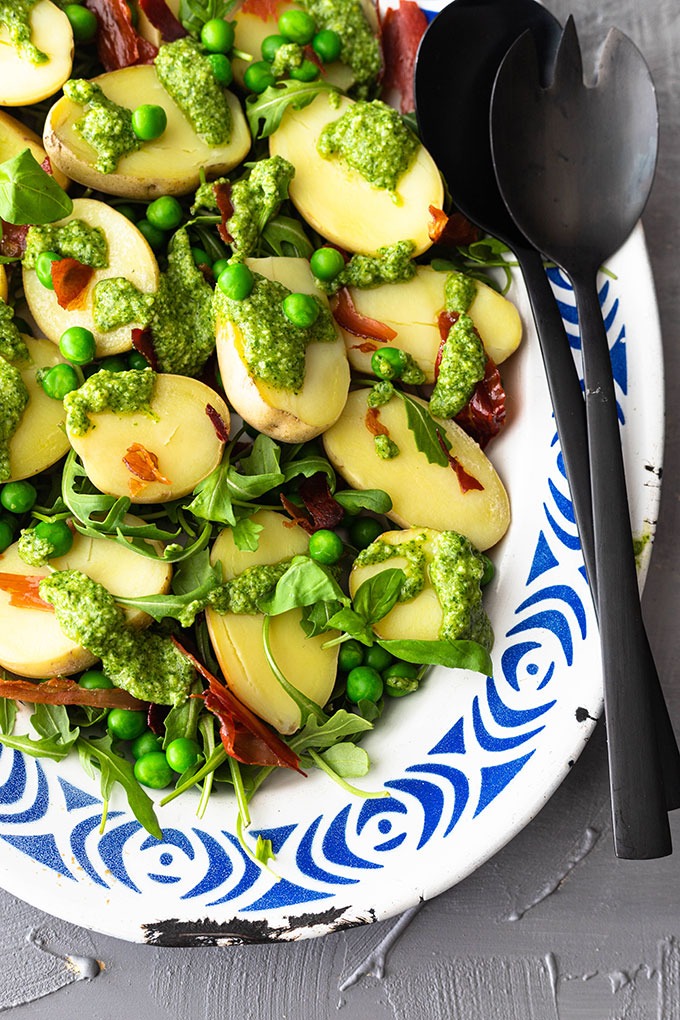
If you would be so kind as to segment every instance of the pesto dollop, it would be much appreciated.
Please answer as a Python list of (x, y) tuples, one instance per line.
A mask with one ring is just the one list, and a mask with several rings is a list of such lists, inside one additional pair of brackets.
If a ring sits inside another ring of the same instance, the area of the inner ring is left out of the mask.
[(399, 447), (387, 434), (382, 434), (374, 437), (374, 444), (377, 455), (382, 459), (387, 460), (392, 459), (399, 454)]
[(73, 219), (62, 225), (49, 224), (30, 227), (27, 234), (26, 249), (22, 262), (25, 268), (33, 269), (40, 254), (46, 251), (52, 251), (64, 257), (69, 257), (93, 268), (106, 268), (108, 264), (108, 246), (105, 234), (99, 227), (93, 227), (79, 219)]
[(338, 275), (333, 280), (325, 282), (317, 280), (317, 284), (325, 293), (334, 294), (344, 286), (368, 289), (387, 283), (406, 282), (413, 278), (417, 268), (411, 258), (416, 246), (409, 240), (403, 240), (390, 245), (381, 247), (374, 256), (359, 254), (353, 255)]
[(0, 482), (6, 481), (11, 475), (9, 448), (10, 442), (19, 425), (24, 412), (29, 400), (29, 394), (18, 369), (0, 356)]
[(215, 77), (210, 61), (201, 51), (194, 41), (187, 37), (161, 45), (154, 62), (158, 77), (163, 87), (183, 112), (200, 138), (213, 148), (229, 142), (232, 130), (232, 117), (226, 98)]
[(97, 281), (93, 291), (93, 317), (98, 330), (106, 332), (123, 325), (134, 323), (143, 328), (148, 324), (155, 295), (142, 292), (132, 283), (124, 277), (112, 277)]
[(395, 388), (392, 382), (388, 380), (383, 380), (374, 383), (368, 392), (367, 399), (368, 406), (372, 408), (377, 408), (385, 405), (391, 400), (395, 392)]
[(143, 411), (153, 415), (150, 404), (157, 374), (150, 369), (132, 370), (117, 372), (101, 369), (88, 378), (81, 387), (66, 394), (64, 401), (67, 429), (73, 436), (84, 436), (93, 426), (89, 415), (109, 410), (119, 413), (132, 413)]
[(48, 62), (49, 58), (43, 51), (39, 50), (31, 40), (31, 32), (30, 21), (32, 10), (38, 0), (0, 0), (0, 25), (6, 28), (9, 36), (10, 42), (20, 55), (35, 64), (40, 64)]
[(423, 533), (405, 542), (397, 544), (391, 544), (379, 538), (359, 553), (354, 562), (356, 566), (365, 566), (383, 563), (396, 557), (407, 560), (405, 564), (400, 566), (406, 576), (406, 580), (401, 589), (399, 597), (399, 603), (409, 601), (417, 596), (423, 589), (426, 581), (427, 561), (424, 546), (427, 536)]
[(477, 292), (477, 282), (471, 277), (461, 272), (450, 272), (447, 276), (445, 287), (445, 306), (448, 311), (462, 313), (466, 313), (474, 300)]
[(257, 605), (258, 601), (271, 592), (293, 561), (288, 559), (277, 564), (256, 565), (248, 568), (234, 578), (219, 586), (208, 594), (208, 604), (220, 614), (230, 613), (239, 614), (256, 614), (260, 612)]
[(358, 96), (364, 98), (369, 95), (382, 69), (382, 60), (379, 42), (364, 14), (360, 0), (301, 0), (303, 6), (314, 18), (318, 29), (329, 29), (337, 32), (342, 41), (340, 60), (352, 70), (355, 81), (352, 91)]
[(279, 155), (258, 161), (253, 167), (249, 175), (233, 184), (230, 197), (233, 208), (233, 213), (227, 222), (227, 228), (233, 240), (232, 245), (235, 260), (242, 260), (255, 253), (260, 235), (269, 221), (278, 211), (282, 202), (287, 199), (289, 186), (295, 172), (295, 167)]
[(317, 144), (318, 153), (325, 158), (337, 157), (357, 172), (374, 187), (395, 193), (400, 179), (409, 168), (420, 146), (420, 142), (407, 127), (397, 111), (378, 100), (368, 102), (360, 100), (356, 102), (337, 119), (328, 123), (321, 132)]
[(120, 158), (139, 149), (141, 145), (132, 128), (132, 111), (119, 105), (108, 98), (98, 84), (84, 79), (71, 79), (64, 84), (63, 89), (65, 95), (72, 101), (85, 107), (85, 114), (74, 124), (75, 128), (97, 154), (97, 159), (94, 165), (99, 172), (106, 174), (115, 172)]
[(167, 271), (162, 274), (158, 291), (153, 304), (150, 320), (155, 354), (161, 371), (190, 376), (199, 374), (215, 346), (215, 335), (212, 306), (213, 292), (200, 270), (195, 264), (187, 231), (183, 227), (174, 234), (169, 246)]
[(438, 536), (432, 561), (429, 565), (430, 578), (443, 612), (443, 620), (440, 632), (441, 639), (451, 641), (463, 639), (475, 640), (489, 651), (493, 644), (493, 632), (482, 602), (482, 592), (480, 584), (485, 568), (483, 557), (476, 551), (467, 538), (455, 532), (445, 531)]
[(14, 321), (14, 310), (0, 298), (0, 357), (12, 362), (29, 360), (29, 351)]
[(186, 699), (195, 677), (194, 669), (169, 638), (146, 630), (138, 630), (127, 625), (125, 614), (107, 589), (77, 570), (55, 572), (40, 583), (40, 596), (54, 608), (57, 621), (64, 634), (102, 660), (102, 667), (113, 683), (139, 699), (162, 704), (178, 705)]
[(21, 530), (17, 548), (20, 558), (28, 565), (37, 567), (44, 566), (54, 556), (56, 549), (54, 545), (50, 540), (40, 536), (34, 528)]
[(216, 314), (224, 316), (237, 326), (243, 336), (243, 354), (251, 375), (276, 388), (299, 392), (303, 385), (305, 374), (305, 355), (308, 344), (314, 342), (336, 342), (337, 336), (334, 321), (329, 311), (317, 298), (319, 313), (313, 325), (308, 328), (300, 328), (293, 325), (283, 313), (282, 302), (292, 292), (281, 284), (254, 273), (255, 281), (250, 297), (240, 301), (228, 299), (218, 286), (214, 293)]
[(459, 413), (471, 397), (477, 383), (485, 376), (486, 354), (472, 320), (467, 314), (461, 314), (450, 329), (443, 349), (436, 382), (430, 400), (429, 410), (433, 416), (441, 418), (450, 418)]
[(271, 73), (278, 78), (289, 75), (291, 70), (296, 70), (301, 66), (305, 58), (304, 48), (296, 43), (283, 43), (278, 49), (271, 64)]

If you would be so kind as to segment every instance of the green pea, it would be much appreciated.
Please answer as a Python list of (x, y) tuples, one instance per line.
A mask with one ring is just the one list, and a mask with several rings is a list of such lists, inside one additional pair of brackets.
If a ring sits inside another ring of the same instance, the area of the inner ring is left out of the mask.
[(341, 537), (335, 532), (328, 529), (320, 529), (311, 535), (309, 541), (309, 556), (315, 561), (323, 564), (332, 565), (338, 562), (342, 556), (344, 551), (344, 547)]
[(132, 129), (137, 138), (143, 141), (153, 141), (163, 134), (167, 126), (167, 115), (163, 107), (155, 104), (142, 104), (132, 112)]
[(271, 64), (281, 46), (286, 44), (287, 40), (281, 35), (277, 34), (268, 35), (262, 42), (261, 47), (261, 54), (263, 59)]
[(107, 724), (109, 731), (113, 737), (123, 740), (133, 740), (141, 734), (147, 727), (147, 713), (143, 711), (138, 711), (119, 708), (112, 708), (108, 715)]
[(53, 399), (62, 401), (66, 394), (78, 388), (80, 384), (80, 380), (76, 371), (72, 365), (62, 364), (57, 364), (51, 368), (41, 376), (40, 381), (43, 389), (47, 396)]
[(221, 258), (216, 261), (212, 264), (212, 268), (213, 274), (216, 280), (218, 279), (222, 272), (226, 269), (229, 264), (229, 260), (226, 258)]
[(73, 533), (64, 519), (59, 521), (48, 522), (42, 521), (37, 524), (35, 530), (38, 537), (47, 541), (53, 546), (54, 550), (51, 558), (57, 558), (66, 555), (70, 550), (73, 544)]
[(233, 73), (231, 61), (224, 53), (211, 53), (208, 57), (215, 79), (219, 85), (225, 88), (231, 84), (233, 79)]
[(6, 519), (0, 519), (0, 553), (4, 552), (12, 543), (14, 538), (13, 530)]
[(70, 23), (75, 42), (80, 43), (89, 43), (94, 39), (98, 28), (98, 20), (96, 16), (93, 12), (86, 8), (77, 4), (68, 4), (63, 9)]
[(314, 51), (324, 64), (331, 63), (339, 59), (342, 47), (342, 41), (340, 35), (336, 32), (330, 29), (326, 29), (316, 33), (312, 40), (312, 47)]
[(235, 35), (234, 24), (221, 18), (212, 18), (204, 23), (200, 33), (200, 40), (204, 48), (214, 54), (226, 54), (233, 48)]
[(293, 325), (299, 328), (308, 328), (312, 326), (318, 317), (320, 306), (312, 295), (300, 293), (291, 293), (284, 298), (282, 305), (284, 314)]
[(261, 94), (269, 87), (274, 85), (276, 80), (271, 71), (270, 65), (265, 61), (257, 61), (250, 64), (244, 72), (244, 83), (247, 89), (257, 94)]
[(391, 665), (394, 660), (392, 655), (383, 648), (376, 644), (366, 649), (364, 657), (364, 665), (369, 666), (381, 673)]
[(406, 353), (401, 349), (393, 347), (385, 347), (375, 351), (372, 355), (371, 360), (371, 368), (375, 375), (380, 379), (385, 380), (389, 380), (400, 377), (407, 366), (408, 360)]
[(100, 670), (89, 670), (82, 674), (78, 682), (80, 687), (87, 689), (110, 689), (114, 687), (113, 683), (106, 673)]
[(336, 278), (343, 269), (345, 265), (345, 260), (342, 254), (338, 249), (328, 246), (324, 246), (316, 250), (312, 255), (310, 261), (310, 267), (314, 276), (318, 279), (325, 282), (329, 282)]
[(62, 355), (74, 364), (83, 365), (90, 363), (93, 359), (96, 351), (96, 343), (93, 333), (87, 328), (73, 325), (62, 333), (59, 342), (59, 349)]
[(338, 657), (338, 668), (344, 672), (349, 672), (353, 669), (363, 664), (364, 652), (363, 646), (357, 640), (351, 639), (340, 645)]
[(380, 675), (375, 669), (363, 665), (354, 668), (348, 674), (346, 684), (346, 696), (349, 701), (356, 704), (363, 700), (377, 702), (383, 694), (383, 681)]
[(252, 291), (254, 284), (254, 277), (250, 269), (244, 263), (234, 263), (228, 265), (218, 276), (217, 284), (222, 292), (230, 299), (239, 301), (247, 298)]
[(172, 782), (174, 774), (167, 761), (165, 754), (161, 751), (150, 751), (138, 758), (133, 767), (134, 776), (141, 785), (154, 789), (162, 789), (166, 787)]
[(166, 233), (152, 224), (146, 218), (141, 220), (137, 223), (137, 227), (143, 235), (151, 248), (155, 251), (162, 249), (165, 245), (166, 241)]
[(361, 516), (352, 522), (349, 528), (349, 534), (350, 540), (353, 546), (360, 550), (368, 547), (383, 533), (384, 529), (382, 525), (377, 519), (365, 516)]
[(316, 28), (313, 16), (304, 11), (295, 9), (282, 12), (278, 20), (278, 31), (286, 40), (303, 45), (312, 41)]
[(146, 211), (146, 219), (155, 227), (164, 231), (170, 231), (176, 229), (179, 225), (183, 216), (183, 211), (180, 202), (172, 196), (167, 195), (160, 197), (149, 204)]
[(176, 772), (181, 774), (196, 763), (200, 759), (201, 755), (200, 747), (196, 741), (190, 738), (180, 737), (170, 742), (165, 750), (167, 761), (170, 767)]
[(128, 361), (128, 369), (143, 370), (149, 367), (149, 363), (142, 353), (134, 350), (129, 353), (127, 361)]
[(312, 60), (304, 59), (300, 66), (291, 68), (289, 72), (290, 78), (298, 81), (307, 82), (314, 81), (320, 75), (320, 68)]
[(132, 204), (126, 203), (122, 203), (114, 207), (115, 209), (133, 223), (135, 223), (137, 219), (137, 209)]
[(0, 492), (0, 504), (7, 510), (16, 514), (21, 514), (30, 510), (36, 502), (37, 496), (37, 492), (34, 486), (26, 480), (12, 482), (6, 483)]
[(134, 740), (131, 745), (131, 752), (135, 759), (139, 759), (144, 755), (148, 753), (162, 751), (162, 739), (148, 729)]
[(211, 259), (204, 249), (197, 247), (192, 247), (191, 250), (194, 262), (197, 267), (202, 265), (211, 266)]
[(43, 286), (50, 290), (54, 290), (54, 285), (51, 272), (52, 267), (52, 263), (61, 260), (61, 256), (54, 252), (46, 251), (40, 253), (36, 260), (35, 269), (38, 279)]

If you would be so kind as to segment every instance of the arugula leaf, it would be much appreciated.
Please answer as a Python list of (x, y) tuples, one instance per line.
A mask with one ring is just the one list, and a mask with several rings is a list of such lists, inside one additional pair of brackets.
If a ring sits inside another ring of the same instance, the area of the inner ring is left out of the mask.
[(140, 610), (147, 613), (158, 622), (170, 617), (178, 620), (183, 627), (188, 627), (193, 624), (196, 614), (205, 607), (206, 599), (210, 592), (217, 588), (221, 582), (221, 574), (216, 568), (208, 566), (204, 575), (196, 587), (181, 594), (157, 594), (145, 596), (131, 597), (116, 596), (116, 601), (122, 605)]
[(350, 602), (332, 575), (326, 568), (309, 557), (300, 555), (293, 558), (289, 567), (281, 577), (273, 591), (257, 602), (260, 611), (270, 616), (275, 616), (295, 608), (313, 605), (318, 602), (336, 600), (347, 606)]
[(40, 737), (59, 741), (70, 746), (74, 743), (78, 736), (78, 729), (72, 728), (70, 718), (65, 705), (36, 704), (30, 719), (31, 724)]
[(111, 736), (107, 735), (100, 738), (89, 738), (79, 737), (76, 743), (82, 762), (92, 776), (94, 763), (99, 768), (102, 796), (104, 802), (103, 821), (105, 818), (112, 788), (117, 781), (125, 791), (130, 809), (143, 827), (155, 838), (161, 840), (163, 834), (156, 817), (153, 802), (135, 778), (132, 765), (128, 760), (117, 755), (113, 750)]
[(261, 239), (267, 248), (276, 255), (309, 258), (315, 249), (307, 237), (299, 221), (291, 217), (279, 215), (269, 221), (261, 233)]
[(253, 522), (249, 517), (245, 516), (238, 519), (232, 530), (233, 537), (236, 547), (242, 551), (257, 551), (259, 544), (259, 534), (263, 529), (263, 525)]
[(319, 473), (323, 473), (327, 476), (331, 493), (335, 490), (336, 476), (334, 471), (327, 459), (319, 455), (308, 455), (296, 460), (292, 459), (283, 467), (285, 483), (296, 477), (302, 476), (307, 478)]
[(206, 22), (214, 18), (224, 19), (231, 11), (238, 0), (180, 0), (179, 12), (178, 17), (185, 29), (194, 36), (200, 35), (201, 29)]
[(271, 839), (266, 839), (260, 834), (258, 834), (256, 844), (254, 851), (254, 855), (257, 861), (265, 866), (266, 866), (269, 860), (275, 859), (275, 855), (273, 851), (273, 847)]
[(72, 728), (69, 716), (65, 706), (41, 704), (36, 704), (30, 722), (40, 739), (34, 739), (27, 735), (13, 735), (16, 713), (16, 704), (8, 699), (2, 699), (2, 732), (0, 736), (0, 743), (6, 746), (38, 758), (44, 757), (57, 761), (64, 759), (70, 752), (79, 736), (79, 728)]
[(468, 669), (489, 676), (493, 671), (493, 665), (488, 651), (480, 644), (472, 640), (440, 641), (398, 640), (378, 640), (378, 644), (397, 658), (417, 664), (440, 665), (452, 668)]
[(13, 732), (16, 719), (17, 709), (16, 703), (13, 699), (7, 698), (0, 698), (0, 734), (12, 734)]
[(185, 508), (196, 517), (207, 521), (231, 525), (237, 524), (232, 503), (229, 481), (230, 458), (225, 454), (221, 464), (193, 489), (194, 500)]
[(268, 436), (260, 435), (255, 439), (250, 455), (240, 461), (241, 472), (232, 467), (228, 470), (228, 484), (231, 497), (238, 500), (250, 500), (255, 499), (283, 483), (285, 476), (280, 470), (280, 449)]
[[(181, 738), (196, 739), (199, 718), (203, 704), (201, 699), (189, 696), (184, 702), (171, 708), (164, 720), (165, 732), (163, 743), (164, 750), (174, 739)], [(197, 683), (192, 689), (192, 693), (200, 693), (201, 685)]]
[(360, 585), (355, 594), (353, 600), (354, 609), (369, 625), (377, 622), (387, 615), (397, 602), (402, 588), (406, 580), (406, 576), (402, 570), (393, 568), (388, 568), (370, 577)]
[(337, 93), (338, 89), (328, 83), (319, 81), (303, 82), (290, 79), (279, 81), (259, 95), (248, 96), (246, 100), (246, 114), (253, 139), (262, 139), (271, 135), (279, 126), (286, 109), (291, 106), (298, 111), (308, 105), (322, 92)]
[(0, 217), (10, 223), (21, 225), (50, 223), (69, 215), (73, 208), (72, 200), (57, 183), (37, 162), (30, 149), (26, 149), (0, 164)]
[(318, 750), (325, 750), (345, 739), (373, 729), (371, 723), (357, 715), (340, 708), (329, 718), (322, 723), (314, 716), (309, 716), (304, 726), (291, 741), (291, 747), (299, 754), (303, 754), (311, 748)]
[[(273, 655), (269, 634), (270, 630), (270, 616), (265, 616), (263, 620), (263, 628), (262, 633), (265, 656), (270, 667), (275, 677), (283, 689), (292, 699), (299, 708), (301, 716), (301, 725), (304, 726), (310, 717), (314, 716), (321, 721), (326, 721), (327, 716), (317, 703), (305, 695), (289, 682), (279, 667)], [(230, 766), (233, 759), (229, 758)]]
[(353, 490), (342, 490), (334, 493), (334, 499), (349, 513), (355, 513), (363, 509), (380, 514), (387, 514), (392, 508), (392, 500), (388, 493), (380, 489), (364, 490)]
[(405, 405), (407, 424), (413, 434), (417, 449), (425, 455), (429, 463), (447, 467), (449, 463), (447, 455), (441, 444), (448, 450), (450, 444), (442, 428), (430, 414), (427, 408), (403, 392), (395, 389), (395, 394), (401, 398)]
[(368, 773), (370, 766), (370, 759), (365, 749), (351, 742), (342, 742), (331, 747), (320, 756), (326, 764), (330, 766), (337, 775), (344, 778), (362, 777)]
[(332, 629), (331, 620), (343, 607), (338, 600), (322, 600), (310, 606), (304, 607), (300, 624), (306, 636), (312, 637)]
[[(310, 748), (309, 756), (315, 766), (323, 771), (339, 785), (343, 789), (352, 795), (365, 799), (384, 798), (388, 798), (392, 795), (387, 790), (383, 790), (375, 792), (361, 790), (347, 783), (340, 773), (336, 771), (333, 767), (326, 759), (326, 755), (322, 756)], [(347, 764), (348, 764), (352, 752), (347, 757)]]

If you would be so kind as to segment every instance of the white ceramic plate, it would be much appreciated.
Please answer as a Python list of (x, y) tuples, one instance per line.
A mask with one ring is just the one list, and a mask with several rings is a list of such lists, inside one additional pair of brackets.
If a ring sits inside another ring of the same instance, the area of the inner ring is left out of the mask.
[[(272, 839), (278, 880), (246, 859), (234, 835), (235, 808), (230, 794), (219, 790), (201, 821), (194, 814), (198, 798), (190, 793), (158, 811), (165, 840), (151, 838), (129, 812), (122, 796), (113, 799), (104, 835), (100, 834), (101, 802), (96, 784), (87, 779), (75, 758), (59, 764), (32, 759), (4, 748), (0, 752), (0, 884), (11, 893), (66, 920), (122, 938), (168, 945), (224, 944), (309, 937), (391, 916), (452, 886), (478, 867), (532, 819), (567, 773), (589, 737), (602, 702), (598, 639), (538, 348), (521, 285), (514, 292), (526, 325), (525, 342), (503, 371), (510, 423), (488, 452), (509, 489), (514, 521), (503, 543), (493, 551), (497, 572), (486, 599), (496, 636), (493, 678), (435, 669), (415, 697), (391, 702), (379, 727), (365, 742), (374, 765), (363, 787), (390, 790), (390, 799), (353, 800), (319, 772), (304, 779), (291, 774), (274, 776), (252, 802), (252, 829)], [(653, 538), (659, 497), (663, 428), (661, 344), (652, 278), (640, 227), (609, 265), (616, 278), (601, 277), (601, 300), (612, 351), (635, 536)], [(556, 272), (552, 279), (575, 350), (579, 346), (572, 290)], [(642, 555), (642, 577), (652, 548), (649, 540)]]

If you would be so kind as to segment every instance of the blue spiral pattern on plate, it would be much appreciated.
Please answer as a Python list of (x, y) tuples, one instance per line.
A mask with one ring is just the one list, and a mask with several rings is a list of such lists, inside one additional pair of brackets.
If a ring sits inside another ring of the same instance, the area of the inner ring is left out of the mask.
[[(504, 792), (531, 759), (556, 699), (549, 692), (555, 671), (573, 664), (575, 647), (587, 637), (586, 582), (579, 589), (553, 581), (566, 556), (579, 557), (579, 542), (557, 436), (553, 438), (554, 463), (546, 484), (542, 524), (530, 559), (523, 597), (507, 630), (497, 676), (489, 678), (461, 717), (450, 720), (435, 743), (422, 751), (422, 758), (385, 782), (390, 798), (349, 801), (333, 814), (321, 813), (310, 822), (295, 821), (251, 833), (271, 840), (274, 852), (286, 851), (286, 875), (278, 881), (251, 861), (232, 832), (222, 829), (208, 831), (197, 823), (183, 830), (168, 827), (159, 841), (146, 833), (128, 810), (109, 812), (105, 833), (100, 832), (102, 801), (92, 790), (81, 789), (35, 759), (0, 746), (0, 840), (69, 881), (109, 890), (116, 887), (136, 896), (161, 887), (174, 892), (175, 898), (205, 908), (233, 902), (243, 916), (328, 900), (357, 884), (367, 872), (379, 872), (390, 855), (421, 850), (435, 840), (448, 839), (463, 818), (478, 818)], [(625, 327), (619, 323), (619, 304), (606, 281), (599, 295), (612, 344), (612, 357), (618, 394), (624, 397), (627, 389)], [(574, 351), (579, 351), (578, 322), (570, 286), (558, 269), (549, 271)], [(56, 836), (48, 829), (48, 811), (58, 804), (67, 820)]]

